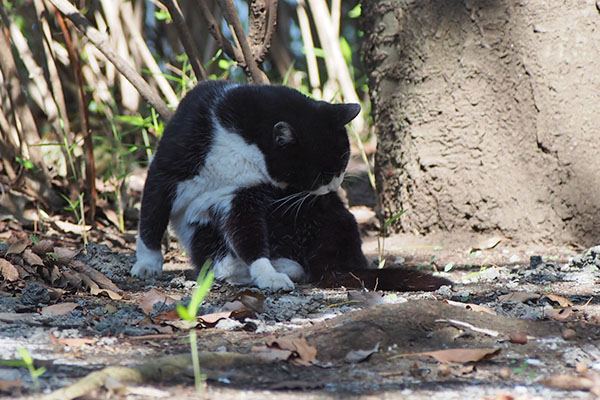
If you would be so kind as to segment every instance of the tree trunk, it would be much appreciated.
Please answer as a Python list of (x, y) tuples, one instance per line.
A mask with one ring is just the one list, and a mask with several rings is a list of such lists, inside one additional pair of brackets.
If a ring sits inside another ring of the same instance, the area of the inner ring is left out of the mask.
[(600, 7), (592, 0), (578, 0), (563, 2), (501, 0), (379, 0), (363, 2), (364, 57), (370, 80), (371, 99), (378, 141), (376, 172), (381, 204), (386, 219), (404, 209), (409, 210), (393, 225), (396, 230), (425, 234), (437, 231), (471, 231), (502, 234), (516, 239), (597, 245), (600, 231), (600, 68)]

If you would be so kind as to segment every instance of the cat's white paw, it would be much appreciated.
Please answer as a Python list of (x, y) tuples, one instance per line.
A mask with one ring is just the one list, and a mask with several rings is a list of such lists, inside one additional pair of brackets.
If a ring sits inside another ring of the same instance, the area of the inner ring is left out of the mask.
[(269, 289), (273, 291), (290, 291), (294, 289), (295, 285), (287, 275), (283, 273), (274, 272), (270, 274), (266, 274), (256, 278), (254, 280), (257, 286), (262, 289)]
[(280, 258), (271, 260), (272, 264), (276, 271), (287, 275), (292, 281), (297, 282), (301, 282), (306, 278), (306, 274), (302, 266), (297, 262), (293, 260), (286, 258)]
[(275, 291), (281, 290), (286, 291), (290, 291), (294, 289), (295, 285), (287, 275), (276, 271), (270, 261), (266, 258), (260, 258), (252, 263), (250, 267), (250, 274), (255, 284), (262, 289), (269, 289)]
[(137, 242), (136, 261), (129, 273), (132, 275), (142, 279), (162, 275), (163, 256), (159, 250), (150, 250), (138, 236)]
[(158, 264), (154, 263), (149, 263), (137, 261), (133, 266), (130, 272), (131, 275), (139, 278), (143, 279), (151, 277), (156, 277), (162, 275), (162, 263)]

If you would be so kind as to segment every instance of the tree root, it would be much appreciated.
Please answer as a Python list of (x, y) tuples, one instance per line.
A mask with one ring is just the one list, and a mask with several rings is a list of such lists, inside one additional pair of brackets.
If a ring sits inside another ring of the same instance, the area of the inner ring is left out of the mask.
[[(71, 385), (57, 390), (43, 397), (42, 400), (68, 400), (77, 398), (107, 385), (109, 381), (115, 381), (121, 384), (139, 384), (147, 382), (153, 383), (170, 381), (177, 376), (192, 376), (192, 359), (191, 354), (167, 356), (152, 360), (138, 366), (129, 367), (119, 366), (112, 366), (93, 372)], [(229, 367), (233, 365), (263, 363), (264, 361), (255, 356), (226, 352), (199, 352), (198, 356), (203, 373), (210, 375), (211, 371)]]

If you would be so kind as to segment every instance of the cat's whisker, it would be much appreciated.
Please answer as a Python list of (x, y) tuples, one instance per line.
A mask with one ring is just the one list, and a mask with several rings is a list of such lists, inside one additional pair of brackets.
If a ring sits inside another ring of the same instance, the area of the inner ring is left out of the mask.
[[(306, 193), (308, 192), (304, 191), (301, 191), (303, 192), (294, 193), (292, 194), (276, 200), (271, 203), (274, 204), (281, 202), (280, 203), (270, 214), (274, 213), (282, 207), (289, 203), (291, 201), (295, 201)], [(286, 208), (286, 211), (282, 214), (284, 214), (288, 211)]]
[(294, 224), (296, 224), (299, 213), (302, 206), (304, 202), (307, 198), (311, 196), (312, 195), (308, 194), (307, 195), (303, 197), (297, 209), (296, 214), (294, 220)]
[(297, 198), (292, 204), (290, 204), (283, 214), (284, 215), (289, 211), (294, 209), (296, 206), (297, 205), (302, 203), (306, 196), (308, 196), (311, 194), (306, 194), (305, 196)]

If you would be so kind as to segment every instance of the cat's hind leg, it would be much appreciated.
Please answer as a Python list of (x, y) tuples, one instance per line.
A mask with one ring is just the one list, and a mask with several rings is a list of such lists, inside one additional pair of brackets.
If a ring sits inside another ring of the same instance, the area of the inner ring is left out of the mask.
[(234, 255), (227, 246), (223, 237), (212, 224), (208, 223), (195, 226), (190, 246), (190, 253), (192, 261), (195, 267), (195, 275), (197, 276), (199, 268), (209, 259), (213, 261), (212, 265), (215, 279), (220, 280), (224, 280), (233, 284), (248, 284), (252, 282), (249, 272), (248, 264)]
[(269, 238), (267, 224), (265, 216), (265, 209), (266, 199), (260, 189), (248, 188), (237, 192), (225, 219), (223, 234), (227, 243), (232, 247), (232, 252), (249, 265), (250, 276), (255, 284), (261, 289), (280, 290), (293, 290), (295, 286), (289, 276), (284, 273), (277, 272), (270, 260)]

